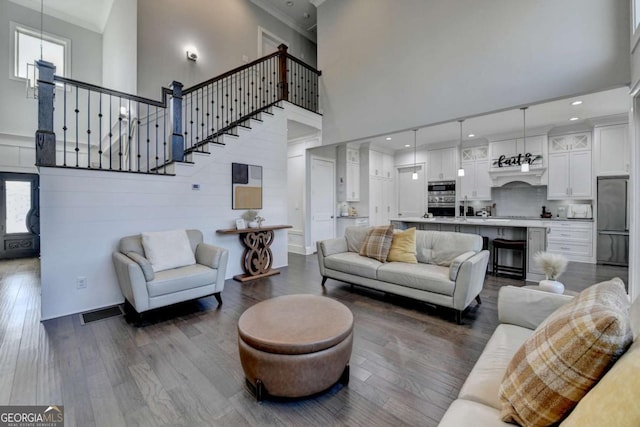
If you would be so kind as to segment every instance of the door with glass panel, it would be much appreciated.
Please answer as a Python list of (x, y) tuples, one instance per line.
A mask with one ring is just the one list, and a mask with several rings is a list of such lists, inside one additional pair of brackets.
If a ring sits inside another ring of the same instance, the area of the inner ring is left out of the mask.
[(38, 174), (0, 173), (0, 259), (38, 256), (40, 247), (39, 236), (39, 223)]

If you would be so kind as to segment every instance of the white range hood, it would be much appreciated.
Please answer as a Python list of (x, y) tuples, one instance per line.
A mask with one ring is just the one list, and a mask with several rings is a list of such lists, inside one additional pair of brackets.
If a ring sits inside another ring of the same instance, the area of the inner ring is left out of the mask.
[(531, 168), (529, 172), (521, 172), (519, 165), (518, 167), (506, 168), (499, 170), (490, 170), (491, 184), (492, 187), (500, 187), (511, 182), (524, 182), (533, 186), (547, 185), (546, 167)]

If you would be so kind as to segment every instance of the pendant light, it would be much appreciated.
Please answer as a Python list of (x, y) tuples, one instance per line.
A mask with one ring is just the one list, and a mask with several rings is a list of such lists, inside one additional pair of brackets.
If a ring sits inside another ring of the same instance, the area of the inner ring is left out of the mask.
[[(464, 120), (459, 120), (460, 134), (459, 147), (460, 159), (461, 161), (462, 153), (462, 124)], [(460, 160), (460, 167), (458, 170), (457, 174), (460, 178), (465, 176), (465, 171), (463, 167), (462, 168), (462, 163)]]
[[(521, 109), (523, 113), (523, 139), (524, 145), (526, 148), (526, 111), (529, 107), (522, 107)], [(521, 164), (521, 172), (529, 172), (530, 168), (528, 167), (530, 166), (528, 162), (525, 162)]]
[(414, 165), (412, 177), (412, 180), (418, 180), (417, 166), (416, 159), (417, 139), (417, 133), (418, 129), (414, 129)]

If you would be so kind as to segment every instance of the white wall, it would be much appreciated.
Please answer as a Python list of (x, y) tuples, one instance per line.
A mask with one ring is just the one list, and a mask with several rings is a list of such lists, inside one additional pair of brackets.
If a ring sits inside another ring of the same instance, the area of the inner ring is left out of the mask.
[(324, 117), (323, 143), (327, 144), (358, 139), (380, 134), (570, 95), (588, 93), (629, 83), (630, 77), (629, 46), (629, 0), (549, 0), (527, 1), (495, 0), (474, 1), (462, 0), (327, 0), (318, 7), (318, 65), (322, 72), (322, 105)]
[[(244, 212), (231, 210), (231, 162), (238, 162), (263, 166), (263, 208), (260, 212), (266, 219), (266, 224), (287, 224), (287, 116), (297, 113), (298, 108), (287, 104), (284, 111), (276, 110), (275, 117), (265, 116), (263, 124), (255, 123), (251, 131), (240, 130), (240, 139), (230, 141), (225, 147), (213, 147), (212, 155), (198, 155), (195, 165), (180, 165), (176, 176), (161, 176), (48, 168), (42, 168), (40, 181), (41, 225), (42, 319), (47, 319), (123, 302), (110, 256), (121, 237), (146, 231), (186, 228), (196, 228), (203, 231), (205, 241), (225, 247), (230, 251), (227, 279), (241, 272), (240, 263), (242, 248), (237, 235), (218, 235), (214, 230), (235, 227), (235, 220)], [(274, 255), (274, 267), (287, 266), (287, 230), (277, 231), (272, 248)], [(87, 277), (88, 289), (76, 290), (76, 279), (80, 276)], [(191, 184), (200, 184), (200, 191), (192, 191)]]
[(113, 89), (133, 94), (137, 94), (137, 0), (114, 0), (111, 11), (103, 32), (103, 47), (102, 51), (103, 77), (102, 85), (107, 88)]
[[(246, 55), (249, 61), (257, 60), (258, 44), (258, 25), (290, 43), (289, 52), (298, 58), (304, 53), (304, 61), (313, 66), (316, 66), (316, 48), (315, 44), (247, 0), (193, 0), (177, 3), (171, 0), (138, 0), (138, 87), (140, 95), (155, 98), (159, 96), (161, 86), (167, 86), (174, 80), (181, 82), (187, 87), (214, 77), (243, 64), (242, 56)], [(189, 45), (193, 45), (199, 53), (198, 62), (186, 61), (186, 47)]]
[[(25, 81), (10, 79), (13, 61), (10, 46), (10, 20), (36, 29), (40, 29), (40, 14), (32, 9), (25, 8), (7, 0), (0, 0), (0, 71), (0, 143), (0, 170), (18, 172), (35, 173), (35, 133), (37, 129), (37, 100), (26, 98)], [(45, 16), (43, 28), (45, 32), (71, 39), (71, 71), (69, 77), (100, 85), (102, 78), (102, 36), (98, 33), (64, 22), (49, 16)], [(59, 97), (62, 91), (56, 90)]]

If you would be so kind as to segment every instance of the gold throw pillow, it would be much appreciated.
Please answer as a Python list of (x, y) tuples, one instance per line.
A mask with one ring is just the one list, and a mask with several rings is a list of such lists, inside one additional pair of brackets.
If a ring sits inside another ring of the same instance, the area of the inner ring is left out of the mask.
[(416, 228), (413, 227), (406, 230), (399, 232), (393, 234), (391, 246), (387, 259), (388, 262), (396, 261), (398, 262), (413, 263), (417, 263), (416, 252)]

